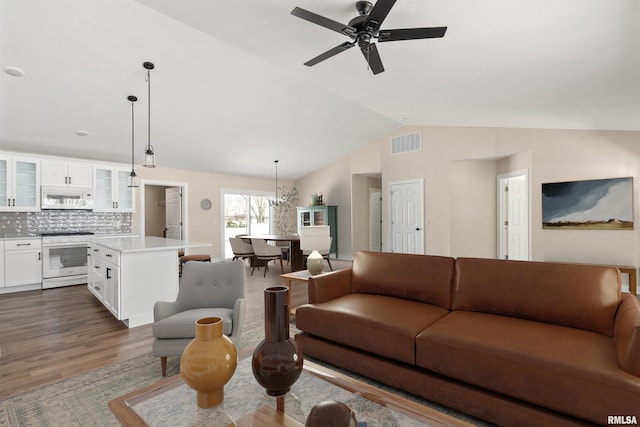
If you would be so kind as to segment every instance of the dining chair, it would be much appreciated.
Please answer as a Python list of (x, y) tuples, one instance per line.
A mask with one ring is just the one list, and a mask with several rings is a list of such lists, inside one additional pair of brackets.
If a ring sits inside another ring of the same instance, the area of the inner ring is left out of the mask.
[(327, 262), (331, 271), (333, 271), (329, 257), (331, 250), (332, 238), (330, 235), (330, 226), (302, 226), (300, 229), (300, 247), (305, 260), (312, 251), (315, 250), (319, 252)]
[(254, 256), (254, 252), (252, 244), (246, 242), (242, 239), (238, 237), (231, 237), (229, 238), (233, 254), (233, 260), (236, 260), (240, 258), (244, 260), (253, 256)]
[[(268, 270), (268, 265), (269, 261), (274, 261), (279, 259), (281, 268), (282, 274), (284, 274), (282, 259), (282, 252), (280, 247), (274, 246), (267, 244), (266, 240), (262, 239), (252, 239), (252, 244), (256, 259), (264, 262), (265, 269), (264, 273), (264, 277), (266, 277), (266, 273)], [(255, 266), (252, 268), (251, 275), (252, 275), (256, 267)]]

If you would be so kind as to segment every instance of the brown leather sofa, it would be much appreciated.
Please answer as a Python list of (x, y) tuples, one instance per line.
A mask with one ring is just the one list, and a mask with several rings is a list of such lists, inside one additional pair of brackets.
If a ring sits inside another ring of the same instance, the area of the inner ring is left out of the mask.
[(620, 272), (615, 268), (589, 265), (446, 257), (368, 252), (357, 252), (352, 268), (314, 277), (309, 280), (309, 303), (297, 309), (296, 325), (302, 332), (294, 337), (306, 354), (498, 425), (518, 426), (606, 424), (617, 421), (640, 422), (640, 305), (633, 295), (621, 293)]

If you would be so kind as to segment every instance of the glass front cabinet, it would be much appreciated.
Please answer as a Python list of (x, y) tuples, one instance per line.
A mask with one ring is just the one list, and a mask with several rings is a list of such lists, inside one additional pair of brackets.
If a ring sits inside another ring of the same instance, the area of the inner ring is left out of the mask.
[(35, 159), (28, 158), (7, 156), (0, 154), (0, 211), (40, 211), (40, 161)]
[(128, 169), (106, 166), (94, 166), (94, 211), (134, 212), (134, 188), (128, 187), (128, 180), (130, 172)]
[(330, 228), (330, 234), (332, 238), (331, 250), (330, 253), (334, 255), (337, 259), (338, 255), (338, 242), (337, 219), (337, 206), (321, 205), (316, 206), (297, 207), (297, 220), (298, 228), (305, 226), (317, 226), (328, 225)]

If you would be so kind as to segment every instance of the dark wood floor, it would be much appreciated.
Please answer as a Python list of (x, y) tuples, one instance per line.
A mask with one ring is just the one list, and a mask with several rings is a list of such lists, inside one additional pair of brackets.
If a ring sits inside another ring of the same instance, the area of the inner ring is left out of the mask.
[[(151, 324), (129, 329), (111, 315), (89, 292), (84, 285), (68, 287), (0, 295), (0, 399), (24, 392), (51, 383), (150, 352), (152, 340)], [(263, 288), (284, 283), (280, 276), (281, 272), (279, 266), (270, 266), (267, 276), (263, 279), (263, 271), (256, 270), (253, 276), (249, 274), (251, 269), (247, 269), (246, 297), (247, 301), (246, 324), (264, 319), (264, 309)], [(306, 286), (293, 286), (292, 305), (296, 306), (307, 301)], [(349, 267), (351, 262), (332, 260), (333, 269)], [(285, 273), (290, 271), (285, 263)]]

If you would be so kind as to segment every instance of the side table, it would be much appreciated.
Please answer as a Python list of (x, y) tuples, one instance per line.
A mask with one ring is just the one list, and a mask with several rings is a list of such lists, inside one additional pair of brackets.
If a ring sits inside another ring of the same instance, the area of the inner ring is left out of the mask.
[(312, 277), (308, 270), (302, 270), (283, 274), (279, 277), (286, 279), (286, 285), (289, 290), (288, 295), (288, 304), (290, 308), (290, 315), (295, 316), (296, 309), (292, 307), (291, 302), (292, 284), (297, 282), (302, 283), (307, 283), (310, 277)]

